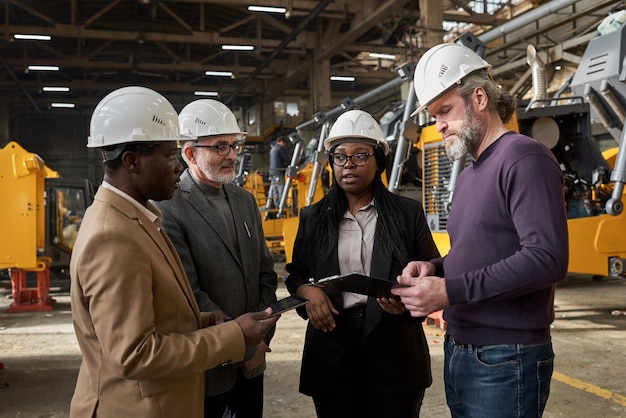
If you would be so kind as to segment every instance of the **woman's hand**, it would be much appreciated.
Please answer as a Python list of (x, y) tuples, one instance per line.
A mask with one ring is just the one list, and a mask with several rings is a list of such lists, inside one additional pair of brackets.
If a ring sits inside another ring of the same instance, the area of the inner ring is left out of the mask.
[(402, 315), (406, 310), (404, 304), (400, 300), (392, 298), (378, 298), (376, 299), (380, 306), (385, 312), (396, 315)]
[(338, 315), (339, 312), (336, 310), (327, 294), (321, 289), (313, 286), (305, 285), (301, 285), (297, 290), (297, 294), (309, 300), (309, 302), (305, 305), (308, 317), (312, 326), (324, 332), (332, 331), (336, 325), (335, 320), (333, 315)]

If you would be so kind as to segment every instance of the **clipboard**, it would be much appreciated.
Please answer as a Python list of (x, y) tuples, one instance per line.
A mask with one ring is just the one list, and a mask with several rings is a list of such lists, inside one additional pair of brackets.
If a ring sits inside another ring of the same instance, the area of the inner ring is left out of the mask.
[(391, 293), (391, 289), (399, 287), (408, 287), (392, 281), (377, 278), (357, 273), (349, 273), (349, 274), (330, 276), (310, 284), (310, 285), (322, 288), (326, 290), (331, 290), (356, 293), (374, 297), (392, 298), (397, 299), (399, 298)]

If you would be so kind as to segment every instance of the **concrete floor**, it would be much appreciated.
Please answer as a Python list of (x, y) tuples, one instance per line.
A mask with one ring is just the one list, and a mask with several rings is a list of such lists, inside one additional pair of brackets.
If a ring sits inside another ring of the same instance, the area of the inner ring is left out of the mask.
[[(612, 280), (594, 281), (586, 277), (572, 277), (558, 285), (555, 305), (557, 317), (553, 326), (553, 340), (557, 356), (551, 394), (544, 416), (548, 418), (563, 417), (571, 418), (626, 417), (626, 316), (610, 314), (613, 310), (626, 308), (626, 280)], [(67, 286), (62, 281), (51, 294), (56, 300), (53, 312), (0, 313), (0, 359), (4, 366), (0, 373), (0, 418), (67, 417), (80, 359), (80, 353), (73, 333)], [(265, 418), (314, 418), (315, 414), (310, 399), (297, 392), (299, 369), (305, 323), (293, 311), (283, 315), (279, 322), (268, 360), (265, 384)], [(433, 325), (424, 325), (430, 345), (435, 381), (426, 394), (421, 416), (427, 418), (441, 418), (450, 416), (446, 407), (442, 381), (442, 349), (443, 331)], [(10, 283), (3, 278), (0, 282), (0, 312), (12, 302), (6, 296), (10, 291)], [(281, 285), (278, 292), (279, 298), (287, 295), (286, 289)]]

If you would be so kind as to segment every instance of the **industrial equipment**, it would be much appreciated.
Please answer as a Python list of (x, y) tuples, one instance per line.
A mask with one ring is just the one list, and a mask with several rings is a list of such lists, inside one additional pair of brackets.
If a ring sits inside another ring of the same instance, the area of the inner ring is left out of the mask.
[[(291, 258), (291, 246), (285, 244), (294, 242), (298, 224), (299, 209), (309, 204), (310, 185), (314, 184), (312, 199), (317, 202), (324, 195), (323, 183), (317, 181), (317, 176), (314, 172), (314, 163), (310, 162), (298, 165), (303, 149), (301, 139), (296, 137), (291, 137), (290, 140), (297, 141), (290, 166), (286, 170), (286, 180), (279, 208), (266, 209), (267, 183), (260, 172), (250, 167), (251, 172), (241, 176), (242, 180), (241, 185), (255, 196), (257, 204), (262, 211), (263, 230), (268, 247), (277, 261), (284, 261)], [(240, 162), (241, 165), (249, 157), (245, 155)]]
[[(0, 207), (0, 270), (8, 270), (11, 278), (13, 303), (5, 312), (51, 310), (53, 300), (48, 296), (50, 285), (50, 271), (60, 274), (69, 266), (70, 254), (85, 210), (92, 200), (93, 192), (89, 182), (61, 178), (57, 172), (50, 169), (38, 155), (28, 152), (15, 142), (10, 142), (0, 150), (0, 189), (4, 194), (3, 203)], [(37, 288), (28, 287), (27, 276), (30, 271), (37, 274)]]

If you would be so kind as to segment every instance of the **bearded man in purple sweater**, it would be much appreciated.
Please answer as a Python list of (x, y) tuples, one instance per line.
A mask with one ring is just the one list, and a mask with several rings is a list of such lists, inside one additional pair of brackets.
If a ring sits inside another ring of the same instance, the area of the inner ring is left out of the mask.
[(497, 86), (488, 73), (491, 66), (470, 49), (458, 44), (442, 44), (429, 49), (420, 60), (415, 71), (415, 87), (420, 106), (417, 112), (427, 109), (443, 138), (448, 156), (454, 160), (471, 155), (473, 162), (458, 177), (447, 225), (451, 246), (447, 256), (426, 262), (410, 262), (397, 281), (411, 286), (394, 290), (413, 316), (424, 316), (443, 308), (446, 323), (444, 375), (447, 403), (453, 417), (488, 418), (538, 417), (542, 415), (548, 398), (554, 358), (550, 334), (550, 325), (554, 319), (554, 296), (556, 283), (566, 276), (568, 261), (567, 219), (564, 202), (562, 172), (550, 150), (532, 138), (509, 131), (504, 125), (516, 110), (516, 100)]

